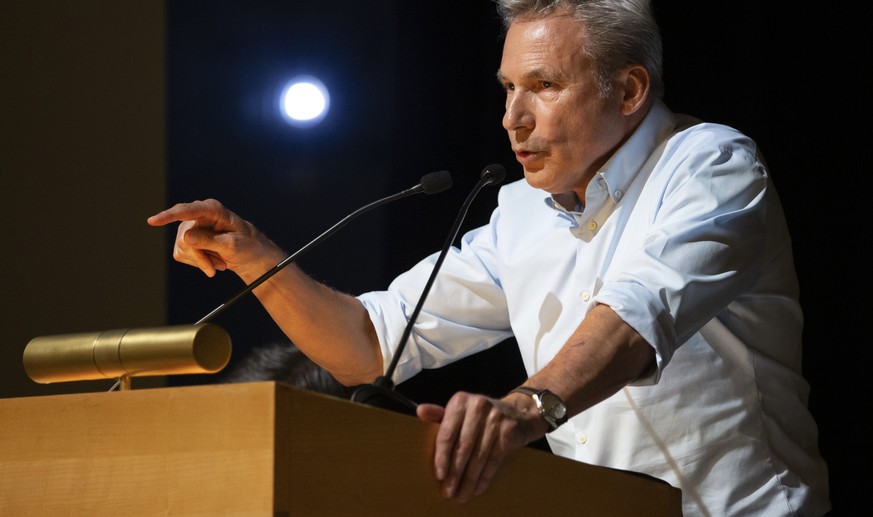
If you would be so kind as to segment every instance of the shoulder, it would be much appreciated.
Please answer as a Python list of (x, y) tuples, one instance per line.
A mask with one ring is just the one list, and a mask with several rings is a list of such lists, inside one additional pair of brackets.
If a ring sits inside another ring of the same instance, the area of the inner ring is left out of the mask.
[(705, 122), (686, 116), (679, 116), (676, 130), (669, 139), (668, 148), (676, 149), (680, 148), (692, 152), (710, 152), (714, 150), (745, 153), (755, 157), (758, 153), (758, 147), (755, 141), (750, 137), (736, 128), (723, 124), (711, 122)]

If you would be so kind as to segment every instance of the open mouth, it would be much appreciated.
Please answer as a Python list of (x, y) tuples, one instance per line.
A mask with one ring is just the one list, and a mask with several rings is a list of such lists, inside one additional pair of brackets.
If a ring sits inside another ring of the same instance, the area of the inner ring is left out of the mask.
[(515, 153), (517, 161), (518, 161), (524, 165), (540, 157), (541, 152), (537, 151), (523, 150), (516, 150)]

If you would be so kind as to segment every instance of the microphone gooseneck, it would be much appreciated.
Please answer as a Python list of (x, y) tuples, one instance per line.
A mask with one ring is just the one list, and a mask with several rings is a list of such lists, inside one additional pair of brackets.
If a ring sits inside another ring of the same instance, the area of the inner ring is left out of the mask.
[(209, 321), (292, 262), (296, 260), (305, 253), (344, 226), (354, 218), (374, 208), (396, 200), (420, 193), (429, 194), (439, 193), (448, 189), (452, 186), (451, 174), (447, 171), (438, 171), (424, 175), (418, 184), (393, 195), (380, 199), (362, 207), (348, 215), (296, 252), (285, 259), (269, 270), (232, 297), (199, 320), (197, 324), (205, 323)]
[(437, 274), (457, 235), (464, 219), (473, 200), (482, 188), (488, 185), (496, 185), (503, 181), (506, 175), (506, 169), (501, 164), (492, 164), (484, 168), (480, 175), (480, 179), (469, 194), (455, 220), (448, 237), (434, 265), (433, 269), (414, 309), (410, 316), (399, 343), (385, 374), (376, 378), (372, 384), (357, 386), (350, 400), (368, 405), (411, 415), (415, 414), (416, 403), (394, 389), (393, 375), (420, 312), (434, 282)]

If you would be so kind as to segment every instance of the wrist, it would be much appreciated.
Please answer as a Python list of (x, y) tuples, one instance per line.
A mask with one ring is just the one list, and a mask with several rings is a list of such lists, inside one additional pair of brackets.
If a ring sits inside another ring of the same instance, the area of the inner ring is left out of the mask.
[(234, 271), (247, 285), (259, 279), (278, 265), (285, 260), (288, 256), (285, 252), (277, 247), (266, 249), (257, 255), (255, 260), (250, 261), (243, 266), (238, 266)]
[[(545, 389), (541, 389), (528, 386), (521, 386), (512, 390), (510, 394), (516, 393), (524, 395), (532, 404), (526, 402), (527, 412), (538, 417), (541, 422), (547, 424), (543, 434), (553, 431), (565, 423), (568, 418), (567, 409), (565, 404), (562, 399), (550, 391)], [(518, 399), (523, 401), (523, 398)]]
[(517, 410), (517, 418), (521, 421), (526, 432), (526, 444), (539, 439), (546, 435), (551, 429), (548, 423), (543, 419), (535, 402), (532, 397), (524, 393), (512, 390), (503, 399)]

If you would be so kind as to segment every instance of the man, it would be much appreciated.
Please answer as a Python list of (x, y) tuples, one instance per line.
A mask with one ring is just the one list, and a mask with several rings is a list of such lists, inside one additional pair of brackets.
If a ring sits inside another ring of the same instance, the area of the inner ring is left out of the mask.
[[(490, 224), (465, 234), (462, 245), (447, 256), (396, 371), (396, 382), (484, 349), (514, 334), (530, 378), (519, 388), (499, 399), (459, 392), (444, 407), (421, 403), (417, 416), (440, 424), (433, 463), (444, 495), (463, 501), (486, 490), (506, 455), (546, 434), (555, 454), (594, 464), (648, 473), (681, 488), (685, 515), (821, 515), (828, 510), (827, 469), (816, 447), (817, 429), (806, 407), (807, 385), (800, 374), (801, 317), (789, 236), (777, 195), (754, 142), (733, 129), (672, 114), (662, 102), (661, 39), (647, 0), (499, 0), (507, 32), (498, 77), (507, 94), (503, 124), (526, 178), (502, 188)], [(347, 385), (368, 383), (383, 373), (435, 261), (435, 254), (394, 280), (387, 291), (348, 297), (312, 280), (292, 265), (253, 291), (278, 324), (307, 355)], [(249, 283), (288, 256), (253, 226), (214, 200), (177, 205), (148, 219), (155, 226), (180, 220), (174, 257), (211, 275), (228, 268)]]

